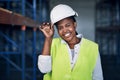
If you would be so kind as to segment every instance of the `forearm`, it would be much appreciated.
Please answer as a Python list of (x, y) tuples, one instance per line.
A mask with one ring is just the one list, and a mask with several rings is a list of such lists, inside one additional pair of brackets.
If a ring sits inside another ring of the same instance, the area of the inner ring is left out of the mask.
[(45, 38), (45, 40), (42, 51), (42, 55), (50, 55), (50, 51), (52, 42), (52, 38)]
[(50, 55), (50, 52), (52, 40), (54, 33), (54, 29), (52, 24), (48, 23), (44, 23), (42, 24), (41, 24), (39, 28), (43, 33), (45, 37), (45, 40), (42, 51), (42, 55)]
[(39, 55), (38, 60), (38, 66), (39, 70), (43, 73), (47, 73), (51, 71), (51, 60), (50, 51), (52, 40), (52, 38), (45, 38), (44, 46), (43, 47), (42, 53), (43, 54)]

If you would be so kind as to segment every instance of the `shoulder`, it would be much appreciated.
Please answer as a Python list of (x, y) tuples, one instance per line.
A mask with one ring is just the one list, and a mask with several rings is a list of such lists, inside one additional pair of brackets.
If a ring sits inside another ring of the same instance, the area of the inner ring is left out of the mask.
[(59, 37), (57, 38), (53, 38), (53, 41), (61, 41), (61, 38)]
[(86, 50), (86, 52), (87, 50), (89, 54), (90, 52), (89, 57), (91, 54), (91, 58), (93, 58), (93, 55), (95, 59), (96, 57), (97, 56), (99, 52), (99, 48), (97, 43), (91, 40), (83, 38), (82, 40), (81, 47), (81, 48)]
[(61, 44), (61, 40), (63, 39), (59, 38), (53, 38), (52, 42), (52, 46), (53, 45)]
[(82, 43), (86, 44), (87, 46), (90, 45), (98, 46), (99, 45), (95, 42), (91, 40), (84, 38), (82, 38)]
[(56, 43), (61, 42), (62, 39), (60, 38), (53, 38), (52, 43)]

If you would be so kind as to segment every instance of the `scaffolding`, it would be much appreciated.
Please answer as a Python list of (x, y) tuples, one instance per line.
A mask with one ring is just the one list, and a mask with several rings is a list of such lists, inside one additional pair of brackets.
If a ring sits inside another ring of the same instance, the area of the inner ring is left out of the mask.
[[(44, 75), (39, 72), (37, 68), (37, 59), (38, 51), (40, 54), (42, 46), (44, 40), (44, 36), (42, 34), (37, 28), (42, 21), (47, 21), (49, 20), (48, 16), (49, 18), (48, 14), (44, 15), (46, 14), (42, 13), (43, 7), (47, 14), (49, 12), (48, 7), (49, 7), (48, 2), (46, 3), (47, 0), (39, 0), (40, 6), (39, 10), (40, 9), (37, 13), (37, 0), (32, 0), (32, 2), (31, 3), (26, 0), (0, 0), (0, 2), (5, 2), (6, 4), (6, 9), (0, 8), (0, 41), (3, 43), (0, 43), (0, 58), (4, 59), (6, 62), (5, 61), (5, 66), (0, 66), (0, 69), (2, 69), (2, 67), (5, 67), (6, 70), (4, 71), (5, 73), (0, 78), (2, 80), (18, 80), (19, 77), (19, 79), (20, 80), (37, 80), (37, 77), (42, 80), (42, 75)], [(19, 71), (18, 74), (19, 76), (18, 75), (17, 77), (17, 73), (13, 73), (16, 74), (16, 75), (12, 76), (17, 78), (11, 78), (12, 74), (12, 71)], [(27, 62), (28, 57), (30, 57), (30, 62)], [(11, 4), (15, 6), (15, 7), (11, 7)], [(29, 65), (32, 67), (28, 68), (28, 66)], [(18, 6), (16, 8), (15, 4), (16, 5)], [(39, 42), (37, 42), (37, 38)], [(39, 24), (38, 22), (39, 20)], [(17, 14), (18, 13), (20, 14)], [(28, 43), (30, 44), (27, 44)]]

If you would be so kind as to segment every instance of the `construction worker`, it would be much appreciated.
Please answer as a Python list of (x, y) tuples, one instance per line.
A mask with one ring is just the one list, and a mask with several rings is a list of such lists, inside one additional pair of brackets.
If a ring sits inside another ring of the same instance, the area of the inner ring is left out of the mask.
[[(43, 23), (40, 27), (39, 29), (42, 31), (45, 36), (45, 40), (41, 55), (38, 56), (38, 67), (41, 72), (44, 73), (44, 80), (103, 80), (103, 76), (102, 71), (100, 57), (98, 48), (98, 44), (96, 44), (96, 43), (84, 38), (82, 35), (83, 34), (77, 34), (76, 30), (77, 24), (75, 17), (79, 16), (78, 15), (70, 6), (63, 4), (59, 4), (52, 9), (50, 15), (51, 23)], [(53, 38), (54, 32), (54, 26), (56, 26), (60, 38)]]

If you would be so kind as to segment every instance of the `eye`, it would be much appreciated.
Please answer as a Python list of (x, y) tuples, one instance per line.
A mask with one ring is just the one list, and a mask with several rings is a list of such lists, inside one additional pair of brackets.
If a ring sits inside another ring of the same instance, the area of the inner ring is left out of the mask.
[(62, 30), (62, 26), (58, 26), (58, 30)]
[(66, 23), (66, 27), (70, 27), (71, 26), (69, 22), (67, 25)]

